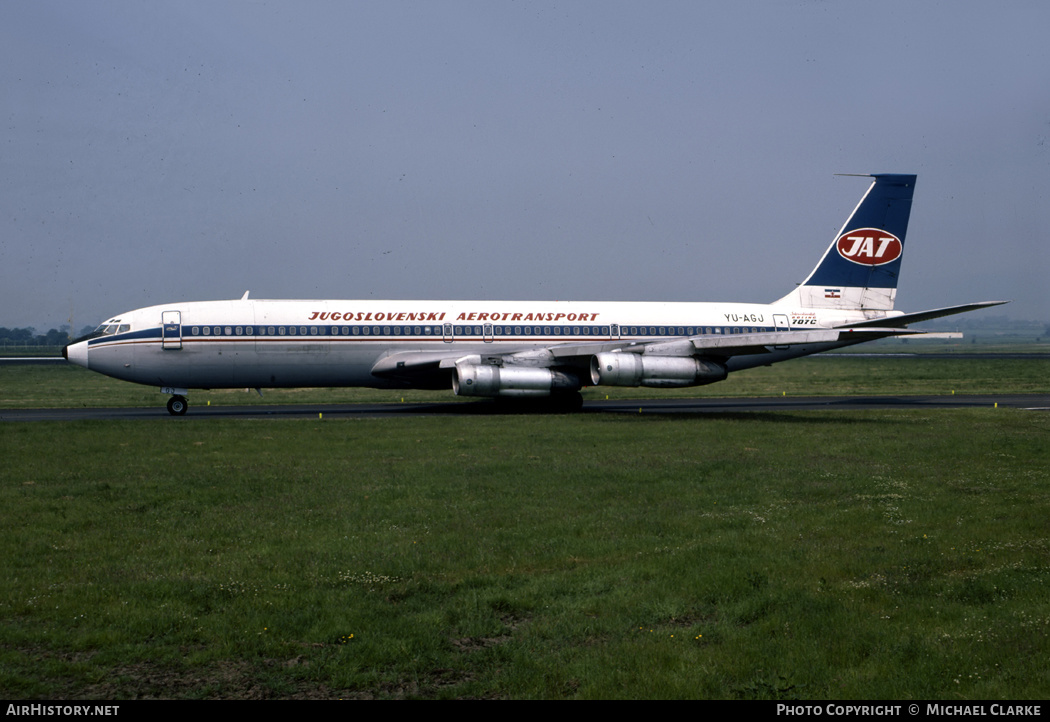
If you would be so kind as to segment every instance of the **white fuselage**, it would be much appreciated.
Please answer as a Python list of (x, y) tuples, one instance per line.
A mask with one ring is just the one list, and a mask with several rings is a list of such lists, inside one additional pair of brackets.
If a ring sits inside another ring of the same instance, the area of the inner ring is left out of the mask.
[[(467, 301), (403, 301), (269, 300), (246, 299), (231, 301), (195, 302), (148, 307), (117, 316), (101, 326), (114, 331), (70, 346), (67, 351), (70, 361), (115, 378), (162, 387), (197, 388), (357, 386), (391, 388), (421, 384), (373, 374), (374, 367), (386, 357), (407, 352), (448, 356), (511, 354), (561, 345), (630, 340), (642, 342), (703, 335), (726, 335), (826, 328), (866, 318), (863, 312), (738, 303), (683, 303)], [(796, 346), (772, 355), (735, 357), (729, 360), (730, 370), (752, 367), (844, 345)]]

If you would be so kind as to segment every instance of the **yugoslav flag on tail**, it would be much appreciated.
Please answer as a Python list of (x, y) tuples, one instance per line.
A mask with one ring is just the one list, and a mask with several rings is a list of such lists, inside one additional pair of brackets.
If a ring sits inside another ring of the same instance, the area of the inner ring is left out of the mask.
[(874, 181), (821, 260), (802, 285), (777, 302), (805, 308), (821, 308), (851, 310), (889, 310), (893, 309), (916, 176), (899, 174), (869, 175)]

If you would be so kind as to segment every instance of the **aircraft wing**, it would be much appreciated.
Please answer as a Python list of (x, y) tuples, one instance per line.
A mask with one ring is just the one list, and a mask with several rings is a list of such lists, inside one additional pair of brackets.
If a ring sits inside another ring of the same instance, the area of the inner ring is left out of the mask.
[(890, 336), (922, 334), (906, 328), (874, 326), (862, 328), (820, 329), (724, 335), (700, 335), (682, 339), (649, 341), (615, 340), (559, 344), (513, 352), (484, 354), (443, 351), (406, 351), (385, 356), (374, 364), (371, 371), (373, 375), (424, 388), (447, 388), (452, 373), (458, 364), (554, 368), (588, 369), (592, 356), (600, 353), (617, 352), (669, 357), (699, 357), (723, 360), (733, 356), (769, 353), (792, 346), (843, 342), (858, 343)]
[(549, 349), (555, 359), (589, 356), (606, 351), (618, 351), (658, 356), (697, 356), (717, 358), (768, 353), (791, 346), (841, 342), (846, 341), (859, 343), (889, 336), (912, 335), (922, 333), (905, 328), (892, 328), (878, 327), (859, 329), (848, 328), (838, 329), (819, 329), (723, 335), (701, 335), (669, 341), (592, 343), (555, 346)]
[(404, 383), (406, 387), (440, 389), (449, 387), (451, 372), (448, 362), (452, 361), (453, 366), (456, 359), (464, 355), (460, 353), (451, 353), (447, 351), (433, 352), (407, 351), (387, 355), (380, 359), (373, 365), (371, 372), (374, 376)]
[[(383, 357), (372, 366), (371, 373), (376, 376), (403, 382), (408, 385), (430, 388), (448, 388), (451, 375), (457, 363), (543, 367), (578, 365), (585, 368), (591, 355), (634, 345), (632, 341), (607, 341), (581, 344), (568, 344), (543, 347), (508, 353), (471, 353), (444, 351), (425, 352), (409, 351), (396, 353)], [(579, 359), (579, 364), (572, 364), (573, 359)]]

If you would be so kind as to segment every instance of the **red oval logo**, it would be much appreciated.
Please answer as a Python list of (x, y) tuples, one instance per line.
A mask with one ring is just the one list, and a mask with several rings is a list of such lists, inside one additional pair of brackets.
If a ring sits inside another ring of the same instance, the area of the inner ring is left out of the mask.
[(859, 264), (873, 266), (882, 265), (897, 260), (902, 254), (902, 243), (897, 237), (890, 233), (879, 229), (863, 228), (848, 232), (839, 238), (836, 245), (838, 252), (843, 258)]

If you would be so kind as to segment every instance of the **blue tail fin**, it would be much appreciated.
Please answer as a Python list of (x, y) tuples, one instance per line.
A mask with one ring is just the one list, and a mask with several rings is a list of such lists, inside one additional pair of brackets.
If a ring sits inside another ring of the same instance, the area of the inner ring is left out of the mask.
[(801, 286), (778, 302), (811, 308), (891, 310), (893, 307), (916, 179), (915, 175), (891, 174), (870, 175), (874, 181), (821, 260)]

